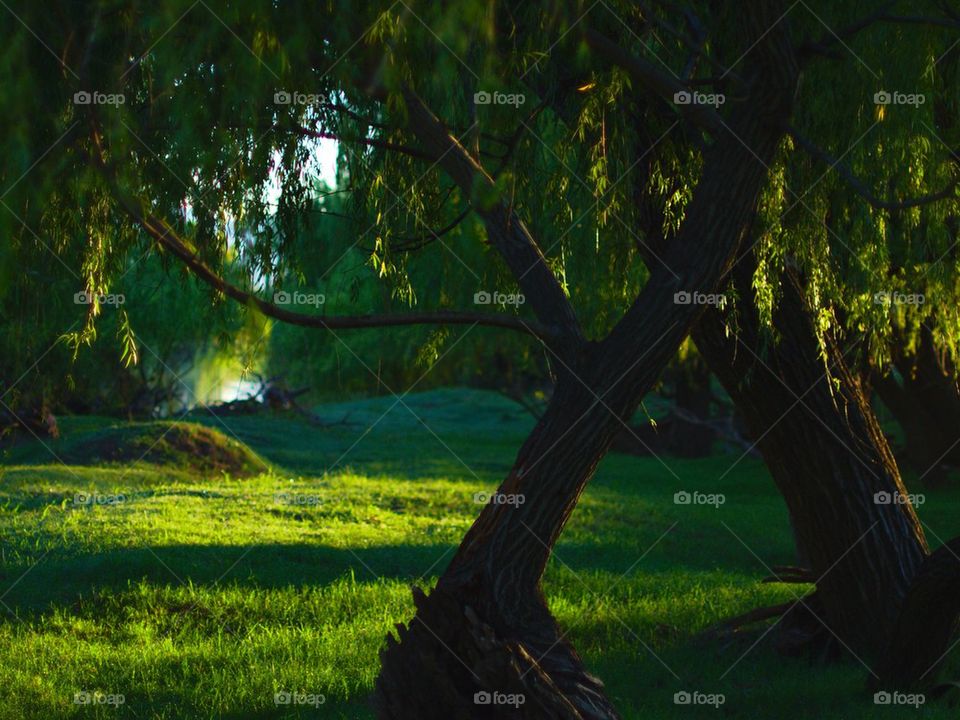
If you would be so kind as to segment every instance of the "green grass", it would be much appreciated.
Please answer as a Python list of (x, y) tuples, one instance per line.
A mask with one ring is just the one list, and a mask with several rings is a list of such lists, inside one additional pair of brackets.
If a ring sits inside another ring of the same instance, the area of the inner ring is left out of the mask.
[[(63, 420), (64, 440), (21, 448), (5, 459), (0, 482), (0, 718), (120, 717), (141, 718), (371, 718), (368, 699), (377, 671), (377, 651), (394, 624), (412, 616), (411, 583), (432, 584), (478, 511), (473, 494), (497, 486), (532, 423), (527, 415), (496, 395), (464, 390), (442, 390), (396, 399), (387, 398), (320, 407), (329, 428), (283, 418), (192, 418), (247, 443), (262, 461), (262, 472), (246, 480), (167, 464), (61, 464), (53, 455), (71, 458), (71, 447), (117, 423), (93, 418)], [(593, 672), (601, 677), (625, 718), (718, 717), (717, 709), (673, 705), (673, 694), (682, 689), (724, 694), (723, 718), (814, 718), (955, 717), (956, 708), (929, 705), (917, 711), (875, 706), (865, 688), (866, 669), (854, 658), (827, 666), (781, 657), (754, 636), (727, 643), (697, 644), (691, 637), (714, 622), (761, 605), (787, 600), (804, 588), (759, 583), (769, 565), (794, 562), (786, 511), (760, 461), (746, 457), (725, 475), (739, 455), (720, 454), (705, 460), (651, 459), (612, 455), (605, 460), (557, 547), (544, 582), (551, 608)], [(931, 544), (960, 533), (960, 494), (952, 490), (929, 493), (920, 515), (930, 529)], [(724, 493), (727, 501), (720, 508), (674, 505), (673, 494), (681, 489)], [(282, 690), (323, 694), (324, 706), (275, 706), (273, 694)], [(123, 694), (120, 707), (76, 705), (75, 692)]]

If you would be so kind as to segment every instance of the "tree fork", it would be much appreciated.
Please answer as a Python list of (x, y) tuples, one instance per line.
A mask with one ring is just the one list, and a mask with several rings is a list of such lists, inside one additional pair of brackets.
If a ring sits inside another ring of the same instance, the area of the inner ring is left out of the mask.
[[(602, 343), (580, 342), (563, 356), (569, 372), (561, 375), (548, 408), (523, 446), (498, 494), (524, 496), (522, 505), (490, 504), (482, 510), (431, 596), (417, 595), (417, 615), (382, 652), (383, 668), (376, 685), (375, 702), (379, 718), (496, 717), (472, 702), (475, 693), (495, 690), (506, 693), (521, 681), (537, 701), (524, 704), (526, 718), (617, 718), (613, 704), (603, 696), (602, 683), (588, 674), (547, 609), (539, 584), (554, 545), (586, 485), (623, 422), (629, 419), (702, 312), (702, 307), (674, 303), (676, 291), (712, 290), (731, 263), (751, 220), (789, 114), (798, 76), (779, 3), (758, 0), (748, 15), (751, 81), (750, 92), (732, 108), (731, 116), (705, 154), (704, 169), (679, 236), (630, 309)], [(549, 296), (535, 311), (544, 324), (564, 311), (564, 305), (548, 303), (552, 282), (542, 283)], [(496, 214), (485, 218), (498, 243), (504, 242)], [(430, 124), (431, 114), (418, 117), (433, 141), (443, 139)], [(458, 153), (452, 172), (462, 173), (469, 163)], [(527, 255), (536, 248), (523, 237), (515, 247)], [(517, 679), (514, 668), (528, 666), (528, 655), (537, 665)], [(543, 687), (554, 700), (544, 705)], [(504, 682), (505, 688), (490, 688), (491, 682)], [(428, 705), (416, 698), (433, 698)]]

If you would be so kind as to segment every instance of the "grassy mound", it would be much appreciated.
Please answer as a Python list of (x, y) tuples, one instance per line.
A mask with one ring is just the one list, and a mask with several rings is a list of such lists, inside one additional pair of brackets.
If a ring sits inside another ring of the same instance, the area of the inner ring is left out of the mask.
[(85, 434), (75, 440), (61, 456), (67, 464), (92, 465), (100, 463), (133, 463), (142, 462), (158, 465), (169, 465), (203, 474), (227, 473), (237, 477), (253, 476), (266, 469), (265, 463), (246, 445), (213, 428), (191, 423), (153, 422), (133, 425), (111, 427)]

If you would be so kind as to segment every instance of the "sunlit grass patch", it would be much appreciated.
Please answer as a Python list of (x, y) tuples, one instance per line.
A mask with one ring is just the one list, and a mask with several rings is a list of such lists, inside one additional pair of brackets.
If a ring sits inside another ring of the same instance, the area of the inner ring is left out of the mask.
[[(48, 456), (4, 466), (0, 480), (0, 581), (4, 614), (0, 626), (0, 718), (119, 717), (183, 718), (373, 717), (368, 702), (385, 636), (413, 614), (410, 585), (432, 586), (480, 508), (474, 494), (495, 489), (530, 424), (495, 395), (471, 409), (476, 393), (446, 391), (413, 400), (449, 449), (417, 424), (391, 414), (337, 464), (352, 442), (335, 431), (268, 417), (239, 419), (221, 430), (230, 437), (263, 439), (255, 449), (270, 465), (251, 477), (185, 472), (168, 465), (61, 465)], [(553, 613), (592, 671), (602, 677), (625, 718), (718, 717), (717, 710), (674, 705), (674, 693), (693, 689), (724, 694), (723, 717), (781, 717), (785, 702), (796, 717), (886, 718), (863, 689), (867, 671), (853, 658), (828, 667), (779, 656), (753, 632), (731, 640), (704, 644), (695, 639), (706, 627), (756, 607), (786, 602), (807, 588), (760, 582), (772, 564), (794, 563), (792, 540), (783, 504), (759, 461), (727, 456), (685, 461), (612, 455), (604, 462), (566, 529), (548, 565), (544, 589)], [(932, 492), (920, 515), (943, 538), (959, 533), (956, 491)], [(718, 506), (677, 505), (673, 494), (684, 489), (725, 494)], [(91, 707), (73, 703), (75, 692), (124, 695), (124, 705)], [(276, 706), (274, 694), (284, 692), (325, 697), (324, 706)], [(922, 717), (952, 718), (950, 707), (924, 707)], [(373, 420), (390, 403), (363, 405)], [(324, 411), (340, 418), (345, 407)]]

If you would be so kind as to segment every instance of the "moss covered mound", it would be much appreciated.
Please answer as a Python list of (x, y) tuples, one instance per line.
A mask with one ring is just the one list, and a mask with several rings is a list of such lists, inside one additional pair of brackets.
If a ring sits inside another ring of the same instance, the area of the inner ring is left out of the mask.
[(62, 457), (67, 463), (86, 465), (102, 462), (133, 463), (140, 461), (153, 464), (174, 466), (180, 469), (205, 474), (228, 473), (233, 476), (244, 477), (255, 475), (267, 469), (265, 463), (246, 445), (213, 428), (191, 423), (152, 422), (130, 426), (105, 428), (78, 439)]

